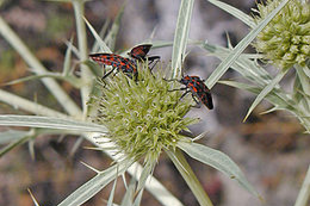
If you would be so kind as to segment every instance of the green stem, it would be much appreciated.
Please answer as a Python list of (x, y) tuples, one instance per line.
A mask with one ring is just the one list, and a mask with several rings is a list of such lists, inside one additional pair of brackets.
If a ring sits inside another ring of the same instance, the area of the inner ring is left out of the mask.
[[(183, 204), (161, 184), (162, 183), (153, 176), (152, 175), (147, 179), (145, 187), (154, 197), (156, 199), (164, 206), (183, 206)], [(98, 148), (116, 148), (115, 144), (108, 139), (110, 138), (105, 138), (101, 137), (102, 142), (106, 142), (104, 145), (100, 143), (98, 143), (98, 136), (102, 134), (98, 133), (86, 133), (85, 132), (84, 137)], [(127, 172), (133, 177), (137, 180), (139, 180), (143, 170), (143, 168), (138, 162), (134, 162), (132, 166), (128, 168)], [(123, 154), (117, 150), (102, 150), (102, 151), (115, 161), (119, 161), (123, 158)]]
[(166, 150), (166, 152), (186, 182), (197, 199), (201, 206), (213, 206), (213, 205), (210, 199), (207, 194), (204, 190), (196, 176), (187, 162), (182, 152), (178, 149), (176, 149), (175, 154), (171, 151)]
[(186, 52), (186, 47), (188, 39), (188, 37), (190, 29), (190, 25), (193, 8), (194, 0), (182, 0), (180, 6), (175, 32), (173, 45), (172, 60), (171, 66), (173, 70), (171, 78), (176, 79), (178, 79), (182, 77), (182, 62), (183, 62), (186, 55), (185, 50)]
[[(296, 65), (295, 68), (296, 66), (296, 71), (298, 76), (300, 80), (301, 85), (304, 93), (309, 97), (310, 97), (310, 82), (308, 77), (305, 73), (304, 70), (309, 69), (310, 68), (299, 66), (301, 65)], [(310, 104), (310, 99), (308, 98), (306, 98), (306, 100), (308, 104), (309, 107)], [(308, 107), (307, 109), (309, 109)]]
[(22, 109), (29, 112), (33, 113), (33, 114), (45, 116), (56, 117), (69, 118), (68, 116), (64, 114), (34, 102), (28, 100), (8, 92), (4, 91), (5, 90), (0, 90), (0, 101), (12, 106), (15, 108)]
[(303, 93), (304, 98), (301, 100), (303, 104), (298, 104), (297, 110), (296, 114), (299, 119), (300, 120), (302, 125), (304, 126), (308, 133), (310, 133), (310, 88), (310, 84), (309, 79), (305, 72), (308, 69), (310, 69), (306, 66), (302, 67), (302, 66), (296, 64), (295, 66), (297, 75), (296, 78), (300, 78), (299, 79), (301, 86), (301, 91), (296, 91)]
[[(87, 38), (86, 33), (86, 29), (85, 24), (83, 19), (84, 13), (84, 1), (82, 0), (74, 0), (72, 1), (74, 8), (76, 23), (76, 28), (78, 44), (80, 55), (80, 61), (83, 62), (87, 60), (88, 58)], [(93, 76), (91, 72), (88, 67), (84, 64), (81, 64), (81, 78), (85, 85), (85, 86), (81, 88), (81, 92), (83, 111), (84, 118), (86, 118), (87, 112), (87, 103), (89, 99), (89, 96), (92, 90), (92, 82)]]
[(294, 206), (306, 206), (310, 196), (310, 167), (309, 165), (307, 173), (305, 178), (301, 189), (299, 193), (296, 201)]
[[(26, 62), (33, 70), (36, 74), (43, 74), (48, 71), (47, 70), (38, 60), (27, 47), (24, 43), (9, 26), (0, 16), (0, 32), (6, 40), (10, 43)], [(81, 114), (80, 109), (70, 97), (64, 91), (58, 84), (54, 79), (49, 78), (45, 78), (41, 80), (45, 85), (47, 88), (54, 96), (64, 109), (70, 114), (74, 116), (78, 116)]]

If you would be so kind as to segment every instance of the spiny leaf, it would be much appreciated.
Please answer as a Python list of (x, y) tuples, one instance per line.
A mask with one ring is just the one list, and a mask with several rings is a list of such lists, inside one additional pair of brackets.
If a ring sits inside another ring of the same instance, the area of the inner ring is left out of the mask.
[(5, 85), (12, 85), (24, 82), (39, 79), (46, 78), (48, 77), (62, 80), (70, 82), (72, 86), (77, 87), (75, 88), (80, 88), (82, 85), (82, 83), (80, 79), (74, 76), (63, 76), (63, 74), (59, 73), (46, 72), (46, 74), (38, 75), (34, 75), (28, 76), (18, 79), (2, 84)]
[(173, 47), (172, 58), (172, 65), (173, 73), (172, 78), (180, 78), (182, 75), (182, 69), (181, 67), (183, 59), (185, 56), (185, 52), (190, 28), (190, 24), (192, 13), (193, 8), (194, 0), (182, 0), (181, 3), (176, 27), (175, 31)]
[(102, 52), (112, 53), (112, 51), (111, 50), (101, 38), (99, 35), (88, 21), (84, 16), (83, 18), (86, 24), (90, 30), (92, 34), (95, 38), (101, 48)]
[(283, 0), (277, 8), (270, 13), (266, 18), (254, 27), (252, 31), (247, 34), (238, 44), (230, 53), (224, 61), (220, 63), (220, 64), (216, 69), (210, 76), (206, 81), (208, 88), (212, 88), (216, 83), (225, 73), (228, 69), (235, 61), (238, 57), (243, 51), (265, 27), (273, 18), (290, 0)]
[(74, 130), (84, 132), (107, 132), (107, 130), (104, 126), (92, 123), (74, 120), (73, 119), (69, 119), (50, 117), (39, 116), (23, 115), (0, 115), (0, 125), (13, 126), (22, 126), (26, 127), (43, 128), (55, 129), (66, 130)]
[(19, 139), (16, 140), (12, 142), (8, 145), (0, 150), (0, 158), (13, 149), (18, 146), (21, 145), (33, 137), (33, 134), (29, 133), (28, 134)]
[(252, 18), (248, 15), (244, 13), (238, 9), (227, 4), (221, 1), (215, 0), (207, 0), (211, 3), (222, 9), (228, 13), (232, 15), (243, 22), (252, 28), (256, 27), (255, 26), (255, 22), (254, 24), (253, 18)]
[(70, 43), (68, 45), (65, 56), (63, 67), (63, 71), (62, 75), (64, 76), (68, 76), (71, 68), (71, 59), (72, 49), (73, 43), (72, 45), (73, 39), (73, 35), (70, 40)]
[[(266, 99), (274, 105), (276, 105), (277, 109), (280, 110), (287, 109), (285, 110), (293, 109), (294, 102), (290, 101), (291, 100), (284, 98), (284, 100), (282, 95), (281, 94), (280, 96), (278, 92), (271, 91), (266, 97)], [(256, 94), (258, 95), (262, 90), (262, 88), (260, 87), (252, 86), (248, 84), (239, 82), (231, 81), (226, 81), (221, 80), (219, 83), (234, 87), (251, 92), (251, 93)]]
[(113, 201), (116, 188), (117, 182), (117, 176), (116, 176), (114, 181), (112, 189), (110, 193), (109, 200), (108, 198), (107, 206), (113, 206)]
[(122, 6), (117, 15), (110, 30), (105, 39), (105, 41), (110, 49), (113, 51), (114, 51), (115, 47), (116, 38), (119, 31), (121, 20), (123, 16), (124, 12), (124, 9), (127, 3), (127, 1), (125, 1)]
[(243, 120), (244, 123), (248, 117), (257, 105), (265, 98), (267, 94), (271, 92), (274, 88), (282, 79), (284, 77), (288, 70), (281, 70), (276, 77), (272, 80), (270, 84), (265, 87), (256, 98), (250, 107), (247, 113), (247, 114)]
[(5, 144), (9, 142), (16, 141), (17, 141), (28, 135), (29, 135), (30, 131), (11, 130), (7, 130), (9, 131), (0, 132), (0, 144)]
[(126, 170), (131, 164), (131, 163), (127, 161), (128, 162), (122, 162), (112, 166), (104, 171), (100, 173), (84, 184), (67, 197), (66, 199), (61, 202), (58, 206), (77, 206), (81, 205), (91, 198), (99, 192), (108, 184), (116, 178), (116, 174), (118, 176), (124, 173)]
[(235, 179), (241, 186), (252, 194), (260, 198), (262, 198), (260, 196), (251, 185), (247, 180), (242, 172), (236, 164), (226, 155), (218, 150), (212, 149), (203, 145), (195, 143), (182, 142), (178, 142), (178, 147), (188, 154), (190, 156), (195, 159), (216, 169), (222, 172), (226, 175), (232, 179)]
[(33, 195), (30, 189), (28, 188), (27, 190), (30, 195), (32, 200), (35, 205), (36, 206), (41, 206), (39, 204)]

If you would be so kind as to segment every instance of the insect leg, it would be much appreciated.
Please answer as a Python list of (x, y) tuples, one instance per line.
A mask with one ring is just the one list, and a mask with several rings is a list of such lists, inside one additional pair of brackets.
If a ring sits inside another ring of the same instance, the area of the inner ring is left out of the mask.
[(100, 79), (103, 80), (113, 72), (116, 68), (114, 68), (106, 74)]
[[(186, 88), (185, 86), (184, 88), (180, 88), (176, 89), (168, 90), (169, 92), (180, 91), (188, 89)], [(185, 94), (189, 92), (189, 91), (190, 90), (186, 91), (186, 93)], [(182, 97), (184, 95), (183, 93)]]
[[(190, 90), (188, 90), (184, 93), (183, 93), (179, 99), (179, 102), (188, 92), (189, 94)], [(183, 89), (184, 91), (184, 88), (180, 88)], [(186, 87), (185, 89), (187, 89)]]
[(148, 57), (149, 65), (153, 63), (155, 64), (151, 65), (153, 66), (149, 68), (151, 72), (152, 72), (152, 71), (156, 65), (160, 60), (160, 56), (150, 56), (152, 57)]
[(120, 71), (118, 70), (113, 74), (112, 79), (115, 75), (116, 77), (116, 74)]
[(106, 73), (106, 67), (103, 63), (103, 72), (104, 70), (103, 75), (107, 74)]
[(197, 104), (193, 107), (200, 108), (201, 106), (200, 101), (198, 101), (193, 93), (192, 92), (192, 97), (193, 99), (196, 103)]
[[(173, 108), (177, 107), (176, 106), (185, 95), (191, 91), (189, 90), (188, 90), (184, 93), (183, 93), (179, 99), (175, 104)], [(185, 90), (188, 88), (179, 88), (181, 89), (177, 89), (180, 90)], [(173, 90), (176, 91), (178, 90)]]

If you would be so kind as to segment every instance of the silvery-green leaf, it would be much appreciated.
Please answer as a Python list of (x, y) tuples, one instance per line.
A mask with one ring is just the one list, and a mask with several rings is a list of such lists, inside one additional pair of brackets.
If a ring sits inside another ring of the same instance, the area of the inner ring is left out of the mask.
[(117, 177), (116, 177), (113, 184), (112, 189), (110, 192), (109, 198), (107, 204), (107, 206), (113, 206), (113, 201), (116, 188), (117, 182)]
[(143, 170), (138, 182), (137, 191), (139, 191), (144, 188), (146, 182), (148, 178), (151, 174), (153, 171), (155, 166), (155, 162), (151, 163), (148, 163), (144, 165)]
[(36, 206), (41, 206), (39, 204), (33, 195), (30, 189), (27, 189), (27, 190), (30, 195), (32, 200), (35, 205)]
[(131, 201), (133, 201), (135, 194), (136, 181), (135, 178), (132, 178), (130, 181), (129, 187), (127, 189), (123, 199), (122, 200), (121, 205), (119, 206), (130, 206), (134, 203)]
[(243, 173), (235, 163), (226, 155), (220, 151), (216, 150), (200, 144), (194, 143), (182, 142), (180, 142), (176, 145), (191, 157), (220, 171), (232, 179), (236, 180), (241, 186), (252, 194), (260, 198), (258, 194), (252, 186), (245, 177)]
[(11, 143), (0, 150), (0, 158), (13, 149), (18, 146), (21, 145), (26, 142), (33, 137), (33, 134), (30, 133), (25, 136), (23, 136), (23, 137), (12, 142)]
[(7, 130), (9, 131), (0, 132), (0, 144), (4, 144), (14, 141), (19, 140), (28, 135), (29, 135), (30, 131), (13, 130)]
[(61, 118), (49, 117), (40, 116), (22, 115), (0, 115), (0, 125), (13, 126), (20, 126), (38, 128), (58, 129), (61, 130), (72, 130), (84, 132), (107, 132), (107, 129), (102, 125), (70, 119)]
[(252, 104), (249, 109), (246, 116), (245, 117), (243, 121), (245, 121), (254, 109), (266, 96), (267, 95), (271, 92), (274, 88), (283, 78), (287, 72), (289, 70), (281, 70), (276, 77), (272, 80), (270, 84), (269, 84), (261, 91)]
[(267, 17), (253, 28), (237, 45), (230, 53), (224, 61), (220, 63), (220, 64), (215, 70), (209, 77), (206, 81), (208, 88), (212, 88), (221, 77), (225, 74), (228, 69), (235, 61), (238, 57), (247, 47), (254, 39), (265, 27), (273, 18), (289, 1), (290, 0), (285, 0), (280, 3), (278, 7), (271, 12)]
[(84, 20), (86, 24), (90, 30), (95, 39), (98, 43), (102, 51), (103, 52), (112, 53), (112, 51), (111, 50), (101, 38), (99, 35), (88, 21), (84, 16)]
[(182, 62), (185, 56), (186, 47), (190, 28), (190, 24), (192, 13), (193, 8), (194, 0), (181, 0), (181, 3), (178, 16), (177, 25), (176, 24), (174, 39), (172, 57), (172, 70), (173, 68), (172, 78), (180, 78), (182, 75), (182, 67), (181, 69)]
[(109, 48), (113, 51), (115, 50), (115, 44), (117, 35), (119, 31), (120, 26), (122, 17), (123, 17), (124, 11), (127, 1), (124, 1), (124, 2), (117, 15), (118, 16), (116, 16), (111, 28), (108, 33), (105, 39), (104, 40)]
[(69, 42), (71, 43), (67, 44), (67, 49), (65, 55), (65, 57), (63, 65), (63, 70), (62, 75), (64, 76), (68, 76), (70, 72), (71, 68), (71, 59), (72, 53), (73, 43), (72, 45), (73, 40), (73, 36), (72, 36)]
[(309, 204), (310, 190), (310, 167), (309, 165), (308, 170), (303, 183), (298, 195), (297, 199), (294, 205), (295, 206), (306, 206), (308, 201)]
[[(266, 97), (266, 99), (272, 103), (272, 104), (277, 106), (277, 109), (289, 109), (289, 108), (293, 109), (294, 102), (291, 101), (287, 99), (283, 99), (283, 96), (279, 95), (278, 92), (271, 91)], [(238, 82), (232, 81), (226, 81), (221, 80), (219, 83), (234, 87), (244, 90), (248, 91), (257, 95), (261, 92), (262, 88), (249, 85), (245, 83)]]
[(211, 3), (222, 9), (228, 13), (232, 15), (240, 20), (252, 28), (255, 27), (255, 22), (254, 24), (253, 18), (252, 18), (248, 15), (244, 13), (240, 10), (225, 3), (221, 1), (215, 0), (207, 0)]
[(126, 170), (131, 164), (129, 162), (127, 163), (123, 162), (112, 166), (109, 168), (98, 174), (90, 180), (88, 181), (76, 190), (58, 205), (59, 206), (80, 206), (99, 192), (112, 181), (118, 176), (124, 173)]
[(133, 204), (133, 206), (140, 206), (141, 202), (144, 189), (143, 189), (141, 190), (140, 190)]

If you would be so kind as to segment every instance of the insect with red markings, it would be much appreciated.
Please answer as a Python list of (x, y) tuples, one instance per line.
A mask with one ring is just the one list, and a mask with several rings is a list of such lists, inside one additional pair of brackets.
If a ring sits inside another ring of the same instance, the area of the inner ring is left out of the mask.
[(91, 54), (89, 55), (91, 59), (100, 64), (108, 65), (113, 67), (114, 68), (102, 77), (102, 81), (104, 79), (117, 69), (117, 72), (121, 71), (126, 75), (132, 79), (135, 79), (136, 81), (138, 74), (137, 69), (136, 62), (128, 58), (126, 58), (116, 54), (102, 53), (98, 53), (94, 54)]
[[(179, 98), (181, 99), (187, 94), (190, 92), (191, 92), (193, 100), (197, 103), (198, 107), (200, 105), (199, 101), (202, 102), (205, 106), (211, 110), (213, 109), (213, 105), (211, 93), (208, 87), (205, 85), (203, 80), (202, 80), (197, 76), (192, 76), (186, 75), (188, 76), (184, 76), (181, 80), (167, 80), (170, 81), (177, 81), (186, 86), (183, 88), (175, 89), (170, 91), (174, 91), (185, 90), (185, 93)], [(199, 100), (198, 102), (197, 98), (196, 100), (197, 97)]]
[(151, 56), (147, 57), (147, 54), (150, 50), (152, 46), (152, 44), (143, 44), (135, 47), (129, 52), (128, 53), (129, 56), (135, 59), (145, 61), (147, 59), (152, 62), (157, 59), (160, 59), (160, 56)]
[[(138, 75), (137, 66), (137, 61), (144, 61), (148, 58), (149, 64), (160, 58), (159, 56), (155, 56), (147, 57), (146, 56), (152, 46), (151, 44), (145, 44), (134, 47), (128, 54), (132, 59), (126, 58), (116, 54), (102, 53), (98, 53), (89, 55), (91, 59), (98, 63), (104, 64), (105, 65), (109, 65), (113, 67), (114, 68), (102, 77), (102, 81), (104, 79), (117, 69), (117, 72), (121, 71), (126, 75), (132, 79), (137, 80)], [(150, 69), (151, 70), (153, 69), (155, 65)]]
[(151, 69), (149, 70), (153, 71), (152, 70), (155, 66), (158, 61), (159, 61), (160, 57), (161, 56), (147, 56), (147, 54), (150, 50), (152, 46), (152, 44), (141, 44), (143, 45), (139, 45), (131, 49), (130, 53), (129, 51), (128, 54), (129, 56), (134, 59), (141, 62), (146, 62), (144, 61), (148, 60), (149, 65), (155, 62)]

